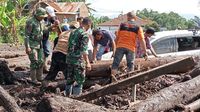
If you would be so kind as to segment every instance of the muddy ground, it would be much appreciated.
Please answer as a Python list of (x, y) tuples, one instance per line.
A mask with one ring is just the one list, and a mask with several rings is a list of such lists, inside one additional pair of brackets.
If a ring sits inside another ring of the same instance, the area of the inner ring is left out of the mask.
[[(29, 69), (29, 63), (28, 58), (25, 53), (24, 48), (23, 46), (19, 46), (18, 48), (10, 46), (11, 45), (5, 44), (1, 44), (0, 47), (0, 59), (2, 60), (6, 60), (10, 69), (13, 73), (19, 80), (13, 85), (2, 85), (16, 100), (18, 105), (22, 108), (28, 112), (36, 111), (36, 107), (39, 102), (41, 101), (42, 97), (47, 95), (50, 94), (55, 94), (53, 93), (44, 93), (39, 90), (41, 86), (37, 86), (31, 83), (30, 84)], [(152, 80), (148, 81), (145, 82), (137, 85), (137, 100), (144, 100), (148, 97), (156, 93), (160, 90), (173, 84), (189, 80), (189, 78), (183, 74), (164, 74), (161, 76)], [(132, 96), (131, 95), (131, 89), (130, 87), (126, 88), (126, 89), (118, 91), (115, 93), (111, 95), (106, 95), (105, 97), (101, 97), (95, 100), (91, 101), (90, 102), (104, 107), (116, 110), (127, 110), (129, 107), (131, 100)], [(98, 85), (98, 83), (89, 88), (84, 88), (86, 89), (82, 92), (88, 92), (94, 89), (97, 89), (101, 87), (100, 82)], [(61, 94), (62, 96), (62, 91)]]

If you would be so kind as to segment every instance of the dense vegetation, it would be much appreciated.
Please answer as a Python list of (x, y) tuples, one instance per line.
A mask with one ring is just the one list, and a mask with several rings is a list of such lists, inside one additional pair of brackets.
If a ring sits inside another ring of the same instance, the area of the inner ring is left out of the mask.
[(156, 11), (144, 9), (140, 11), (137, 11), (137, 15), (142, 18), (145, 19), (151, 20), (153, 22), (147, 26), (151, 26), (157, 29), (158, 30), (162, 29), (162, 28), (166, 30), (185, 29), (191, 29), (195, 28), (195, 21), (197, 18), (195, 17), (194, 19), (186, 20), (186, 19), (182, 17), (178, 14), (174, 12), (166, 13), (159, 13)]
[[(30, 4), (29, 0), (1, 0), (0, 3), (0, 42), (9, 43), (21, 43), (23, 42), (24, 30), (25, 22), (29, 16), (27, 15), (31, 15), (31, 11), (26, 11), (25, 8), (27, 4), (31, 5)], [(147, 19), (152, 21), (150, 25), (144, 26), (147, 27), (153, 27), (158, 31), (164, 28), (164, 29), (169, 30), (173, 30), (178, 28), (183, 29), (189, 29), (198, 28), (199, 25), (200, 27), (200, 18), (198, 17), (194, 17), (194, 19), (187, 20), (176, 13), (175, 12), (165, 13), (159, 13), (156, 11), (144, 9), (140, 11), (137, 11), (137, 15), (143, 19)], [(95, 17), (92, 13), (92, 11), (96, 11), (94, 9), (90, 8), (91, 3), (87, 3), (87, 6), (90, 11), (90, 18), (93, 20), (94, 24), (93, 26), (96, 27), (100, 23), (110, 20), (110, 18), (106, 16), (99, 17)], [(66, 2), (64, 1), (73, 2), (87, 2), (84, 0), (61, 0), (59, 1)], [(35, 3), (37, 3), (37, 0), (35, 0), (34, 4)]]
[(1, 42), (8, 42), (17, 43), (22, 42), (22, 38), (20, 38), (23, 34), (25, 22), (27, 18), (27, 16), (25, 16), (21, 13), (25, 10), (23, 10), (26, 3), (26, 0), (1, 0), (0, 3), (0, 34), (0, 38)]

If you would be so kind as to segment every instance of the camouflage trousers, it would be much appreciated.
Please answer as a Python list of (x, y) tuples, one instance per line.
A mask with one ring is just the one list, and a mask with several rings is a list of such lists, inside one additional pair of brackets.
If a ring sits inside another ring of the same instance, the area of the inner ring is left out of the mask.
[(75, 64), (68, 63), (66, 64), (65, 77), (66, 81), (67, 79), (67, 84), (73, 84), (75, 81), (77, 84), (81, 84), (82, 85), (85, 81), (85, 70), (86, 72), (85, 68), (85, 64), (84, 62), (80, 62), (78, 65), (77, 63)]
[(85, 64), (86, 63), (82, 62), (78, 64), (77, 63), (75, 64), (71, 64), (67, 63), (65, 73), (65, 77), (67, 81), (65, 89), (65, 95), (68, 96), (72, 95), (76, 96), (81, 94), (82, 92), (83, 84), (85, 81)]
[(29, 57), (30, 63), (31, 61), (30, 67), (32, 70), (41, 68), (43, 65), (43, 49), (37, 49), (31, 48), (31, 54), (30, 52)]

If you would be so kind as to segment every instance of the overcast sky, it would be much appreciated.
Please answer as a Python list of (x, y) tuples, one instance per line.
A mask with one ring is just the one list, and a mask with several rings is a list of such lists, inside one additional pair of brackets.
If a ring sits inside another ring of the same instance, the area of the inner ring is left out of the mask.
[(141, 10), (145, 8), (160, 12), (167, 12), (167, 13), (171, 11), (178, 13), (183, 16), (187, 18), (193, 18), (194, 14), (195, 15), (200, 17), (200, 7), (199, 2), (200, 0), (87, 0), (87, 2), (93, 4), (90, 6), (98, 11), (94, 13), (97, 16), (105, 16), (114, 17), (118, 16), (121, 12), (126, 13), (129, 11), (134, 10), (134, 11), (139, 10)]

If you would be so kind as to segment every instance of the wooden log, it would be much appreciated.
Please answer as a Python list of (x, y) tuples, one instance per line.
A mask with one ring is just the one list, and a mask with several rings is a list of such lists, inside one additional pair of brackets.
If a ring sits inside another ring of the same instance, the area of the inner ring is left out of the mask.
[(167, 110), (172, 108), (175, 107), (175, 106), (188, 101), (192, 99), (198, 95), (200, 94), (200, 87), (199, 89), (200, 83), (200, 76), (199, 76), (195, 78), (186, 82), (175, 84), (158, 92), (158, 93), (148, 98), (144, 101), (138, 104), (135, 108), (137, 112), (159, 112)]
[(84, 94), (78, 97), (76, 97), (76, 99), (81, 100), (85, 99), (87, 101), (92, 100), (105, 95), (110, 94), (120, 89), (123, 89), (130, 85), (130, 84), (135, 83), (135, 84), (140, 83), (145, 81), (150, 80), (157, 77), (162, 75), (165, 74), (169, 73), (174, 72), (180, 69), (185, 68), (185, 69), (193, 67), (195, 64), (193, 58), (188, 57), (190, 58), (185, 58), (181, 60), (169, 63), (156, 68), (154, 68), (148, 71), (141, 73), (138, 74), (130, 77), (126, 79), (120, 80), (119, 82), (113, 83), (109, 85), (107, 85), (102, 88), (92, 92)]
[(55, 97), (46, 98), (42, 99), (40, 103), (37, 106), (37, 112), (109, 112), (110, 110), (104, 108), (93, 104), (88, 104), (90, 103), (83, 102), (76, 100), (66, 97), (58, 96), (53, 96)]
[(185, 74), (188, 75), (189, 75), (193, 78), (199, 75), (200, 71), (200, 67), (196, 67), (198, 68), (195, 68), (191, 71)]
[(23, 112), (19, 107), (16, 102), (14, 98), (13, 97), (9, 95), (9, 93), (0, 86), (0, 105), (1, 105), (7, 110), (5, 111), (12, 112)]
[[(145, 61), (144, 59), (139, 58), (135, 60), (135, 67), (140, 66), (141, 70), (148, 70), (148, 69), (157, 67), (164, 64), (178, 60), (183, 59), (183, 57), (167, 57), (163, 58), (151, 58)], [(111, 71), (110, 69), (112, 64), (112, 60), (109, 60), (105, 61), (100, 61), (96, 63), (91, 65), (92, 66), (92, 70), (86, 73), (86, 76), (89, 77), (110, 77)], [(192, 68), (183, 68), (175, 71), (172, 71), (178, 73), (182, 73), (186, 72)], [(126, 66), (126, 60), (123, 60), (120, 64), (119, 68), (124, 68), (122, 67)]]
[(197, 100), (189, 104), (184, 106), (185, 111), (191, 111), (189, 112), (198, 111), (196, 110), (200, 109), (200, 99)]
[[(45, 86), (47, 87), (43, 87), (41, 88), (45, 91), (56, 92), (56, 88), (58, 88), (62, 91), (64, 91), (66, 84), (66, 80), (60, 80), (55, 82), (50, 82)], [(91, 88), (89, 87), (96, 85), (94, 84), (105, 85), (110, 83), (110, 78), (99, 78), (97, 79), (90, 79), (85, 81), (83, 85), (83, 88), (86, 89)]]
[[(92, 70), (91, 71), (87, 71), (86, 74), (87, 77), (110, 77), (111, 70), (110, 70), (113, 60), (101, 60), (103, 61), (98, 61), (95, 63), (91, 64), (92, 68)], [(146, 70), (150, 68), (154, 68), (161, 65), (178, 60), (183, 59), (183, 57), (167, 57), (163, 58), (151, 58), (146, 61), (143, 59), (136, 59), (135, 62), (135, 66), (140, 65), (142, 70)], [(21, 56), (21, 57), (9, 59), (6, 59), (7, 62), (8, 60), (8, 66), (14, 70), (17, 67), (25, 68), (29, 68), (30, 63), (28, 57), (29, 56)], [(123, 60), (120, 64), (119, 68), (124, 68), (122, 67), (126, 66), (126, 60)], [(175, 71), (178, 72), (187, 72), (188, 69), (180, 69), (179, 71)], [(23, 60), (23, 63), (20, 61)]]

